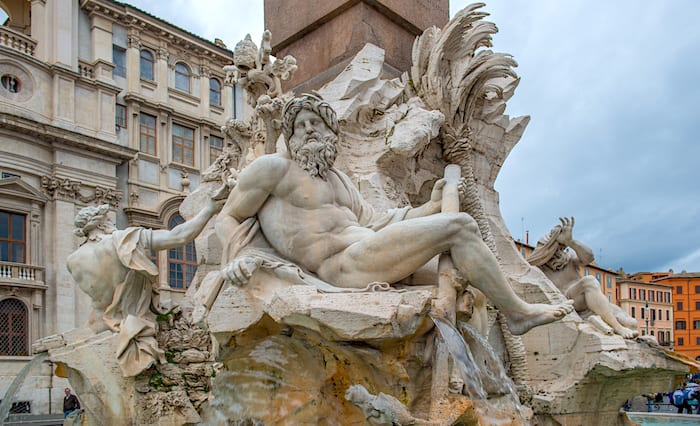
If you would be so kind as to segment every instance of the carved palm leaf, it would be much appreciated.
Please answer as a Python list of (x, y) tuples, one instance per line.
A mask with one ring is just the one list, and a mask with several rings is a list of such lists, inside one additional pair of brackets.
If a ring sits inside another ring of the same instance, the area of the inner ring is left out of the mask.
[(477, 11), (485, 4), (475, 3), (458, 12), (442, 31), (435, 28), (428, 29), (415, 42), (413, 48), (413, 66), (411, 70), (412, 80), (417, 93), (430, 108), (439, 110), (446, 115), (446, 131), (456, 137), (464, 137), (476, 103), (489, 92), (501, 95), (503, 90), (492, 80), (507, 77), (518, 78), (511, 68), (518, 66), (510, 55), (479, 49), (491, 46), (491, 36), (498, 31), (493, 23), (481, 21), (488, 13)]

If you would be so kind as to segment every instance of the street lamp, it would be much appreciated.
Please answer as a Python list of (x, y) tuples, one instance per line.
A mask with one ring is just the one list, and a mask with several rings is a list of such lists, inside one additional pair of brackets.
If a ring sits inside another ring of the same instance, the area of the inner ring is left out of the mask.
[(646, 329), (645, 334), (648, 335), (649, 335), (649, 306), (648, 302), (646, 302), (645, 307), (645, 317)]

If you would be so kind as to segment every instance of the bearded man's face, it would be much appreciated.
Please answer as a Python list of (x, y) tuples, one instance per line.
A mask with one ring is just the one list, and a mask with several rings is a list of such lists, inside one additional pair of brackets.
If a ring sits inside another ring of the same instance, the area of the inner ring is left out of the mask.
[(294, 122), (294, 128), (293, 133), (289, 140), (289, 148), (291, 157), (300, 167), (308, 172), (315, 177), (320, 177), (325, 180), (329, 169), (333, 166), (337, 154), (336, 147), (338, 137), (315, 112), (303, 108), (297, 115)]

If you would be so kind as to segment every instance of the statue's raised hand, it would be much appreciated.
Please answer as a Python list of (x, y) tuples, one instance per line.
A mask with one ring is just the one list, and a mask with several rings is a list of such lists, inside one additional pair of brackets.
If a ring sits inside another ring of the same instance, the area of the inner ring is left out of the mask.
[(574, 224), (574, 218), (573, 216), (570, 218), (564, 217), (559, 219), (561, 223), (561, 231), (557, 238), (557, 242), (564, 245), (569, 246), (569, 245), (573, 239), (572, 232)]
[(246, 285), (249, 281), (253, 273), (259, 268), (262, 263), (262, 259), (259, 257), (251, 255), (244, 255), (234, 259), (226, 265), (222, 271), (225, 280), (230, 281), (233, 285), (240, 286)]

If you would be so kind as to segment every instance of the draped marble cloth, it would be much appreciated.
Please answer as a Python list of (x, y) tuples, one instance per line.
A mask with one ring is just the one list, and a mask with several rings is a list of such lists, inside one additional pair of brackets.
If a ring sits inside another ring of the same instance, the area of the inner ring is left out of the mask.
[(117, 359), (124, 377), (136, 376), (155, 362), (165, 363), (165, 354), (159, 347), (155, 336), (157, 331), (156, 314), (159, 313), (158, 306), (159, 295), (155, 280), (159, 271), (146, 254), (150, 251), (151, 230), (138, 227), (132, 227), (113, 232), (112, 239), (114, 248), (121, 263), (127, 270), (124, 280), (117, 284), (112, 301), (105, 311), (103, 318), (106, 324), (114, 331), (118, 333), (117, 348)]
[[(238, 225), (223, 249), (222, 257), (225, 261), (224, 265), (237, 257), (252, 256), (262, 260), (261, 268), (268, 270), (280, 278), (293, 284), (302, 284), (311, 285), (323, 292), (337, 292), (384, 291), (389, 289), (389, 285), (385, 283), (361, 283), (367, 287), (355, 289), (335, 287), (332, 283), (327, 283), (299, 266), (280, 256), (265, 238), (261, 231), (259, 222), (255, 216), (245, 220)], [(394, 223), (404, 220), (410, 206), (393, 209), (386, 212), (378, 212), (366, 201), (362, 197), (347, 175), (333, 168), (329, 171), (337, 176), (342, 184), (342, 189), (348, 192), (351, 203), (350, 209), (357, 217), (359, 224), (376, 231)], [(208, 304), (212, 303), (221, 287), (219, 286)]]

